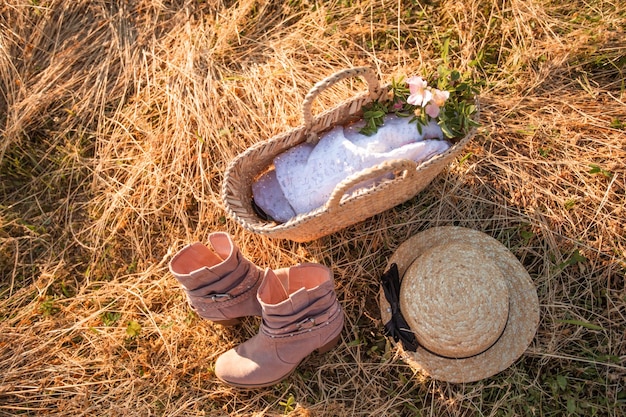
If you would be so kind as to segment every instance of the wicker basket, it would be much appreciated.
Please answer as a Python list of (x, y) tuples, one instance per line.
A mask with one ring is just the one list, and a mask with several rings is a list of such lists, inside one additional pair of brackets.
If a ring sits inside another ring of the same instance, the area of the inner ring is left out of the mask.
[[(408, 200), (424, 189), (460, 152), (473, 135), (474, 131), (455, 143), (447, 151), (420, 164), (410, 160), (392, 160), (365, 170), (348, 178), (338, 185), (325, 205), (310, 212), (298, 215), (284, 223), (279, 223), (262, 219), (253, 207), (252, 184), (273, 162), (275, 157), (290, 148), (306, 141), (313, 142), (318, 141), (318, 135), (338, 125), (360, 118), (362, 106), (374, 100), (387, 100), (390, 85), (380, 86), (376, 76), (370, 68), (360, 67), (343, 70), (319, 82), (312, 88), (303, 101), (303, 125), (254, 145), (236, 157), (226, 168), (222, 189), (222, 197), (229, 215), (248, 230), (258, 234), (301, 242), (310, 241), (333, 233), (391, 208)], [(324, 89), (341, 80), (358, 76), (364, 77), (369, 90), (315, 117), (311, 115), (312, 102)], [(383, 181), (376, 185), (348, 194), (351, 189), (367, 180), (379, 178), (388, 173), (394, 173), (393, 179)]]

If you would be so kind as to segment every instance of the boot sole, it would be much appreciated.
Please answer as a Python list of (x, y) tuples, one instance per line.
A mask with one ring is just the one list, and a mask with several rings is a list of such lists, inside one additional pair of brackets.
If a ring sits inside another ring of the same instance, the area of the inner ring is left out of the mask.
[(316, 350), (318, 354), (323, 354), (328, 352), (334, 348), (338, 343), (341, 336), (341, 331), (340, 333), (324, 345), (317, 349)]
[[(289, 373), (283, 376), (278, 379), (273, 381), (260, 384), (243, 384), (231, 382), (222, 379), (218, 377), (217, 378), (224, 383), (234, 387), (246, 389), (252, 389), (268, 387), (276, 384), (282, 381), (292, 375), (302, 361), (300, 361)], [(324, 345), (314, 350), (319, 354), (323, 354), (328, 352), (334, 348), (338, 343), (341, 336), (341, 331), (339, 334)]]

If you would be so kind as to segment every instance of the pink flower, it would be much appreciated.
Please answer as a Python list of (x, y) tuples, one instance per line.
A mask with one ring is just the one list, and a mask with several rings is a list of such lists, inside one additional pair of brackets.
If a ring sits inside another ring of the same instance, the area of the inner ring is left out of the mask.
[(407, 80), (407, 84), (409, 85), (410, 95), (407, 100), (408, 103), (413, 105), (422, 107), (431, 100), (432, 94), (427, 88), (427, 82), (418, 76), (413, 76)]
[(435, 118), (439, 115), (440, 111), (440, 108), (435, 103), (431, 102), (425, 107), (425, 111), (431, 118)]
[(449, 98), (450, 94), (449, 91), (443, 91), (436, 89), (432, 89), (433, 93), (432, 100), (438, 107), (442, 107), (445, 103), (445, 101)]
[(447, 91), (443, 91), (436, 89), (432, 89), (432, 100), (428, 104), (425, 109), (426, 112), (430, 117), (435, 118), (439, 115), (440, 109), (445, 103), (448, 98), (450, 93)]

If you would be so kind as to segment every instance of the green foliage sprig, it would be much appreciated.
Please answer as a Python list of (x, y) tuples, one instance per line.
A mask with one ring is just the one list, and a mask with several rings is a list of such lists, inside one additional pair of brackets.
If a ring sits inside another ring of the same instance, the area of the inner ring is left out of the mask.
[(469, 77), (463, 77), (459, 71), (440, 66), (436, 74), (427, 79), (416, 77), (393, 79), (391, 83), (390, 96), (385, 100), (376, 100), (362, 107), (365, 125), (359, 132), (368, 135), (374, 135), (383, 124), (385, 115), (391, 113), (401, 117), (411, 117), (410, 123), (415, 122), (420, 135), (423, 127), (427, 125), (431, 120), (435, 120), (447, 138), (455, 138), (467, 135), (473, 127), (478, 126), (478, 122), (474, 119), (477, 109), (475, 102), (475, 97), (478, 92), (478, 84)]
[(369, 136), (370, 136), (376, 133), (379, 127), (381, 127), (384, 123), (384, 117), (389, 111), (388, 106), (383, 102), (377, 101), (374, 101), (363, 108), (364, 112), (363, 117), (367, 124), (359, 132)]

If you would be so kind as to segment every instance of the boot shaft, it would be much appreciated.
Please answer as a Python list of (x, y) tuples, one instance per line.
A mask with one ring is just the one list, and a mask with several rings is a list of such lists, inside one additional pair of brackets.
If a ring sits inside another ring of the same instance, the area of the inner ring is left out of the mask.
[(172, 273), (189, 293), (198, 296), (206, 295), (210, 292), (218, 293), (228, 291), (241, 282), (244, 277), (250, 273), (260, 274), (261, 270), (243, 256), (228, 234), (220, 232), (209, 234), (210, 248), (199, 242), (188, 245), (177, 253), (170, 262), (169, 268)]
[(258, 291), (258, 299), (263, 311), (263, 323), (262, 328), (266, 333), (274, 335), (289, 334), (313, 326), (317, 323), (321, 323), (336, 314), (339, 309), (339, 304), (336, 298), (332, 276), (332, 272), (326, 267), (319, 264), (305, 263), (290, 268), (286, 268), (275, 271), (266, 271), (265, 277)]
[(210, 248), (199, 242), (188, 245), (176, 254), (170, 262), (169, 268), (172, 273), (182, 285), (187, 295), (189, 303), (202, 317), (225, 324), (235, 324), (231, 319), (246, 316), (261, 314), (261, 309), (256, 298), (256, 292), (261, 282), (262, 276), (262, 270), (243, 256), (228, 234), (221, 232), (209, 234), (209, 242)]

